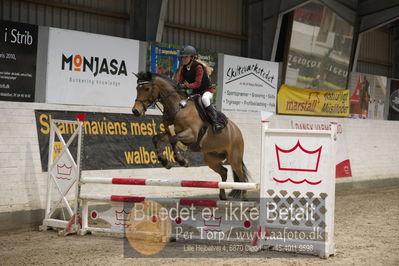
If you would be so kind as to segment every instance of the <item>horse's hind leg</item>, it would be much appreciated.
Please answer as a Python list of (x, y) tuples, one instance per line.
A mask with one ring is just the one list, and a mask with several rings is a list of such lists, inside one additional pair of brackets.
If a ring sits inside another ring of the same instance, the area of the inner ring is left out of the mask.
[(161, 163), (166, 169), (170, 169), (172, 166), (169, 160), (163, 155), (160, 145), (159, 146), (160, 141), (167, 143), (169, 139), (169, 134), (168, 136), (166, 131), (162, 133), (157, 135), (154, 135), (152, 139), (158, 159)]
[[(248, 191), (244, 190), (233, 189), (229, 194), (229, 196), (235, 199), (237, 199), (241, 198), (243, 200), (247, 200), (247, 192)], [(241, 179), (236, 172), (236, 170), (233, 170), (233, 176), (234, 182), (247, 182), (245, 181), (241, 181)]]
[[(242, 157), (240, 157), (235, 154), (236, 155), (230, 156), (232, 157), (229, 156), (228, 160), (232, 168), (233, 172), (233, 176), (234, 182), (248, 182), (248, 173), (246, 168), (242, 160)], [(236, 199), (241, 198), (244, 200), (247, 200), (247, 191), (245, 190), (235, 190), (237, 189), (230, 191), (229, 196), (230, 196)]]
[[(221, 176), (222, 182), (225, 182), (227, 179), (227, 174), (228, 170), (223, 165), (222, 167), (222, 162), (225, 158), (225, 154), (211, 153), (204, 153), (204, 160), (210, 168), (216, 172)], [(220, 189), (219, 196), (220, 200), (225, 200), (227, 199), (226, 194), (224, 189)]]

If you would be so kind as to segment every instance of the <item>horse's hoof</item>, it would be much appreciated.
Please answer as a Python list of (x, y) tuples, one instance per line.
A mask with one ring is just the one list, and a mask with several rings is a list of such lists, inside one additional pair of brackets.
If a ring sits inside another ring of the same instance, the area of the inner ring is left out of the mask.
[(227, 200), (227, 199), (225, 191), (221, 191), (219, 194), (219, 199), (222, 200)]
[(188, 167), (189, 167), (189, 161), (187, 159), (183, 159), (177, 162), (181, 165), (179, 166)]
[(169, 170), (170, 169), (172, 168), (172, 164), (169, 162), (165, 165), (164, 166), (165, 168)]
[(166, 160), (161, 160), (161, 163), (164, 168), (168, 169), (172, 168), (172, 165), (168, 160), (164, 159)]
[(233, 189), (229, 194), (229, 196), (233, 198), (234, 199), (240, 199), (241, 197), (242, 192), (241, 190)]

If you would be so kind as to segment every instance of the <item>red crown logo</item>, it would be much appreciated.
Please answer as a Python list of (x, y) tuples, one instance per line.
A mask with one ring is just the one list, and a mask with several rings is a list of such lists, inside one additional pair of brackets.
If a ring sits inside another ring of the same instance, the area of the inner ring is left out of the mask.
[(323, 147), (321, 146), (315, 150), (311, 151), (306, 149), (301, 145), (299, 139), (296, 144), (293, 148), (285, 150), (275, 145), (277, 159), (278, 165), (279, 170), (284, 171), (298, 171), (313, 172), (317, 172), (318, 170), (321, 152)]
[(120, 211), (115, 210), (115, 216), (117, 221), (121, 221), (119, 222), (115, 222), (115, 225), (119, 226), (128, 227), (132, 224), (128, 223), (129, 219), (130, 212), (128, 212), (123, 209), (124, 210)]
[(60, 165), (57, 164), (57, 174), (62, 175), (67, 175), (67, 176), (71, 175), (72, 167), (73, 166), (68, 167), (66, 164)]
[(212, 215), (206, 216), (205, 214), (204, 219), (204, 225), (207, 226), (216, 227), (220, 227), (221, 223), (221, 218), (223, 217), (215, 217)]
[(131, 212), (128, 212), (123, 209), (124, 210), (120, 211), (115, 210), (116, 220), (121, 221), (129, 221), (129, 219), (125, 217), (128, 217), (130, 213)]

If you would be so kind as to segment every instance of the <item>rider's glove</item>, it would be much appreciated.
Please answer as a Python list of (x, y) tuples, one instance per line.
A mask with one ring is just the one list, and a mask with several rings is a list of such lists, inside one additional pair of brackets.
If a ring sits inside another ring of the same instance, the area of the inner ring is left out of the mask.
[(187, 86), (184, 84), (179, 84), (181, 83), (177, 84), (177, 89), (183, 91), (187, 89)]

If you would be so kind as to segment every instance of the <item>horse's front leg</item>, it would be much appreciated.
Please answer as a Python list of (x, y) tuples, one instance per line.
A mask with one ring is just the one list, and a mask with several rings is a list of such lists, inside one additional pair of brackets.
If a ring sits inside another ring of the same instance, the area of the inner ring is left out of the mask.
[(167, 131), (166, 131), (156, 135), (154, 135), (152, 139), (152, 141), (154, 145), (156, 154), (158, 159), (161, 163), (166, 169), (170, 169), (172, 166), (171, 162), (169, 161), (163, 153), (160, 146), (160, 142), (169, 143), (170, 141), (169, 136)]
[(178, 141), (180, 141), (184, 143), (192, 143), (196, 141), (196, 136), (191, 128), (189, 128), (175, 135), (170, 138), (170, 142), (174, 153), (174, 157), (177, 162), (182, 166), (187, 167), (189, 166), (189, 161), (181, 155), (181, 153), (177, 145)]

